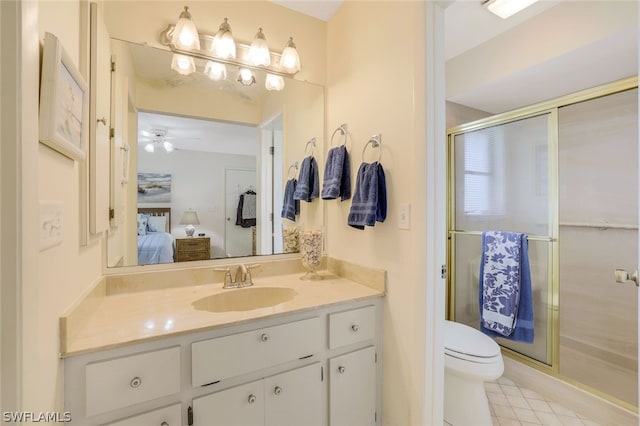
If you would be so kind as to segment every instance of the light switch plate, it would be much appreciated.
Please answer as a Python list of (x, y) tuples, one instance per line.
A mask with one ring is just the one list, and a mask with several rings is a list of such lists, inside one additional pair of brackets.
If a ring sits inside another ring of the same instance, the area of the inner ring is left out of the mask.
[(403, 229), (407, 230), (410, 229), (410, 203), (399, 203), (399, 212), (398, 225), (399, 229)]
[(40, 201), (40, 220), (39, 224), (40, 232), (40, 251), (41, 251), (62, 243), (62, 217), (63, 203), (59, 201)]

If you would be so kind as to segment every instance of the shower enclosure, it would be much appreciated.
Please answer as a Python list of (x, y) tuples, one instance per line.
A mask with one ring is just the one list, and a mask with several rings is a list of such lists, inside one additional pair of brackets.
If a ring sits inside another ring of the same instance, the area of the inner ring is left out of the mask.
[(637, 79), (633, 78), (535, 106), (473, 122), (449, 130), (449, 267), (448, 318), (479, 328), (478, 289), (482, 231), (503, 230), (522, 232), (528, 235), (534, 307), (535, 340), (531, 345), (500, 338), (496, 339), (510, 354), (537, 368), (576, 384), (637, 412), (638, 393), (637, 346), (638, 299), (636, 285), (615, 283), (614, 271), (617, 267), (635, 271), (638, 257), (638, 102)]

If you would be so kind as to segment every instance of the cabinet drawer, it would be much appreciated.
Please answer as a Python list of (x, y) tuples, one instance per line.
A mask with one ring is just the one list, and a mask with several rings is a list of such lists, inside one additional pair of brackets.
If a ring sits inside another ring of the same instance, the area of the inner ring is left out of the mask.
[(170, 406), (135, 416), (103, 426), (182, 426), (181, 408), (181, 404), (176, 404)]
[(85, 367), (86, 379), (86, 415), (89, 416), (105, 412), (179, 392), (180, 388), (180, 347), (174, 347), (140, 354), (89, 364)]
[(323, 342), (320, 319), (315, 317), (309, 319), (232, 335), (193, 343), (192, 348), (192, 385), (196, 387), (211, 383), (235, 376), (265, 368), (318, 353), (322, 350)]
[(376, 319), (376, 306), (369, 306), (362, 308), (356, 309), (329, 315), (329, 348), (332, 349), (338, 347), (373, 339), (375, 337)]
[(209, 237), (202, 237), (200, 238), (182, 238), (176, 240), (176, 245), (178, 250), (183, 250), (187, 251), (192, 250), (204, 250), (208, 248), (210, 244), (210, 240)]
[(210, 257), (208, 251), (178, 251), (176, 257), (176, 261), (187, 261), (204, 260), (208, 260)]

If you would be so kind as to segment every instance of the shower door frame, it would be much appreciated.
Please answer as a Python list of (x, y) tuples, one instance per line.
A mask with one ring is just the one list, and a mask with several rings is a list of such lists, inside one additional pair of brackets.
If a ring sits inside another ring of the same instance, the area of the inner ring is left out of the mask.
[(559, 339), (560, 335), (559, 322), (560, 290), (558, 237), (559, 233), (558, 164), (558, 138), (559, 134), (558, 117), (559, 109), (570, 105), (638, 88), (638, 77), (635, 76), (571, 94), (530, 106), (499, 114), (447, 129), (447, 261), (448, 265), (446, 319), (455, 320), (455, 235), (481, 235), (481, 232), (460, 230), (455, 228), (455, 167), (454, 142), (455, 136), (487, 128), (542, 115), (549, 114), (548, 131), (548, 169), (549, 195), (548, 202), (549, 234), (545, 236), (529, 236), (530, 240), (549, 241), (548, 264), (548, 294), (547, 359), (551, 360), (551, 364), (536, 360), (506, 347), (501, 346), (503, 353), (535, 369), (567, 382), (632, 411), (638, 412), (638, 408), (598, 390), (565, 376), (559, 374)]

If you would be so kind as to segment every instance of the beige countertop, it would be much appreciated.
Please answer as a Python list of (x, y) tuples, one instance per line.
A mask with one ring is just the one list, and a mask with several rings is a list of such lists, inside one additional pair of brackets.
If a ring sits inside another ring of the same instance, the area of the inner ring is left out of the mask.
[(293, 289), (297, 294), (292, 299), (274, 306), (244, 311), (216, 312), (197, 310), (192, 303), (198, 300), (218, 293), (244, 290), (222, 289), (221, 283), (154, 289), (145, 291), (105, 294), (93, 298), (90, 304), (90, 314), (79, 315), (73, 312), (61, 318), (61, 356), (65, 357), (173, 336), (180, 334), (239, 324), (249, 321), (309, 310), (345, 302), (384, 296), (384, 287), (364, 285), (325, 271), (322, 281), (301, 281), (299, 273), (254, 278), (254, 286), (248, 288), (267, 287), (284, 287)]

